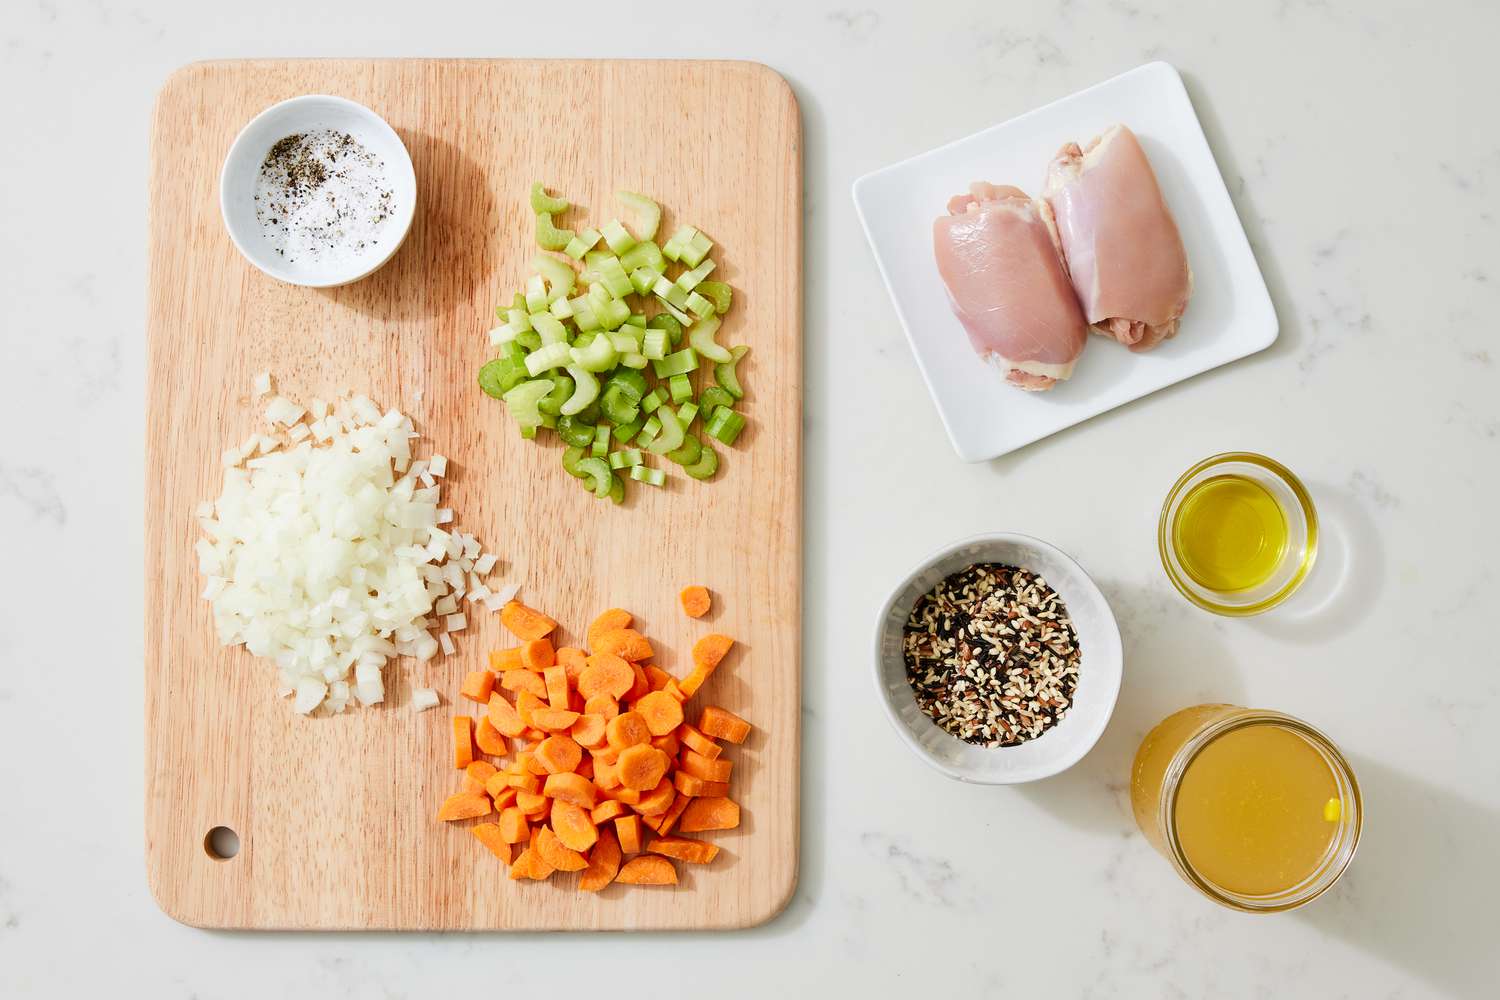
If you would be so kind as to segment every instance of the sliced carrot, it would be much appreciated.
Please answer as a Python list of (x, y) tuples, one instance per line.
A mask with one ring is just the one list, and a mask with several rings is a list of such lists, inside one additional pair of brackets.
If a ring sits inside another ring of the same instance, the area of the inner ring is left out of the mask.
[(567, 871), (580, 871), (587, 867), (587, 861), (580, 853), (565, 846), (550, 827), (540, 827), (532, 845), (541, 858), (556, 870)]
[(487, 714), (479, 719), (475, 731), (475, 741), (480, 752), (492, 756), (503, 756), (507, 754), (510, 748), (507, 738), (497, 730)]
[(455, 716), (452, 721), (453, 735), (453, 756), (455, 767), (460, 770), (465, 769), (474, 761), (473, 720), (470, 716)]
[[(516, 710), (523, 723), (530, 728), (534, 728), (535, 724), (531, 714), (536, 710), (549, 707), (543, 699), (545, 692), (545, 685), (542, 681), (543, 686), (540, 694), (524, 690), (518, 692), (516, 698)], [(541, 678), (533, 674), (536, 679), (541, 683)]]
[(593, 653), (611, 653), (629, 661), (638, 662), (648, 660), (654, 655), (650, 642), (639, 632), (630, 628), (620, 628), (601, 632), (590, 638), (590, 648)]
[[(513, 787), (500, 787), (490, 792), (496, 813), (514, 805), (519, 791)], [(497, 775), (491, 782), (497, 782), (502, 776)]]
[(683, 815), (679, 827), (682, 833), (688, 833), (733, 829), (740, 825), (740, 806), (728, 797), (692, 798)]
[(519, 880), (531, 877), (533, 852), (528, 848), (522, 850), (515, 858), (507, 877), (511, 880)]
[(596, 804), (597, 790), (592, 781), (577, 774), (565, 773), (551, 774), (546, 780), (543, 791), (547, 797), (568, 801), (583, 808), (592, 809)]
[(682, 837), (661, 836), (653, 840), (647, 849), (651, 852), (691, 863), (702, 864), (710, 863), (717, 855), (719, 848), (715, 845), (705, 842)]
[(512, 648), (490, 651), (489, 656), (490, 669), (497, 674), (503, 674), (506, 670), (521, 668), (520, 648)]
[(612, 747), (607, 745), (590, 749), (590, 754), (597, 767), (600, 764), (613, 765), (617, 763), (618, 757), (620, 752), (619, 748)]
[(597, 840), (598, 832), (589, 812), (570, 802), (558, 800), (553, 802), (550, 820), (552, 829), (563, 845), (572, 850), (581, 852), (589, 850)]
[(598, 758), (591, 758), (594, 771), (593, 782), (602, 790), (621, 787), (621, 782), (618, 773), (617, 762), (609, 761)]
[(730, 780), (733, 762), (726, 759), (710, 759), (689, 749), (682, 751), (679, 758), (681, 770), (692, 776), (708, 781), (726, 782)]
[(548, 774), (575, 771), (581, 762), (583, 754), (579, 744), (569, 736), (560, 734), (549, 737), (541, 742), (535, 753), (535, 757)]
[(496, 675), (487, 669), (468, 673), (460, 689), (461, 696), (484, 705), (487, 701), (496, 681)]
[(679, 594), (679, 600), (684, 612), (688, 617), (696, 619), (704, 616), (711, 609), (711, 597), (709, 592), (705, 587), (694, 585), (683, 588)]
[(587, 654), (581, 649), (573, 647), (559, 647), (555, 654), (557, 664), (563, 667), (569, 679), (575, 682), (586, 666)]
[(481, 792), (463, 791), (450, 796), (441, 804), (437, 817), (438, 821), (452, 821), (487, 815), (491, 812), (491, 801), (487, 795)]
[(613, 881), (618, 873), (622, 859), (621, 848), (615, 833), (611, 828), (606, 827), (598, 836), (598, 840), (588, 858), (588, 865), (580, 877), (579, 888), (583, 891), (598, 892)]
[(543, 817), (549, 812), (551, 800), (540, 793), (522, 790), (517, 792), (516, 805), (529, 819), (538, 820)]
[(555, 651), (550, 641), (545, 637), (524, 642), (521, 648), (521, 658), (523, 667), (531, 671), (539, 672), (555, 664)]
[(703, 796), (704, 786), (709, 782), (681, 770), (677, 770), (673, 775), (674, 786), (682, 796), (693, 797), (699, 797)]
[(524, 668), (517, 668), (506, 671), (500, 678), (500, 687), (518, 693), (524, 691), (528, 692), (539, 698), (546, 698), (548, 693), (545, 681), (540, 675)]
[(583, 777), (593, 780), (594, 774), (594, 763), (591, 757), (584, 757), (576, 769), (576, 773)]
[(710, 759), (717, 759), (722, 752), (722, 747), (704, 734), (699, 729), (685, 722), (677, 729), (677, 734), (681, 743), (701, 755)]
[(656, 691), (645, 695), (635, 703), (632, 710), (643, 717), (652, 736), (665, 736), (677, 728), (684, 720), (682, 705), (668, 693)]
[(511, 864), (514, 852), (513, 844), (505, 839), (501, 834), (499, 826), (494, 823), (482, 823), (474, 826), (471, 831), (481, 843), (505, 864)]
[(632, 688), (625, 697), (627, 702), (632, 703), (651, 691), (650, 682), (648, 676), (640, 663), (630, 662), (635, 678)]
[(663, 777), (659, 783), (653, 790), (640, 794), (640, 800), (632, 807), (639, 813), (646, 816), (653, 816), (663, 814), (669, 809), (676, 794), (675, 788), (667, 778)]
[(590, 650), (595, 646), (597, 637), (605, 632), (629, 627), (633, 621), (633, 616), (627, 611), (617, 608), (607, 610), (595, 619), (587, 629), (586, 636)]
[(651, 745), (664, 753), (670, 758), (676, 759), (680, 750), (680, 743), (674, 732), (663, 736), (655, 737), (651, 740)]
[(665, 857), (646, 855), (640, 855), (623, 864), (615, 880), (624, 884), (645, 885), (677, 885), (676, 869)]
[(465, 770), (464, 786), (466, 791), (480, 792), (486, 789), (488, 780), (497, 773), (497, 768), (491, 763), (481, 760), (471, 762)]
[(606, 789), (596, 787), (598, 796), (606, 799), (618, 801), (634, 807), (641, 801), (641, 793), (631, 789), (627, 789), (622, 786)]
[(513, 844), (526, 841), (530, 837), (529, 826), (524, 811), (518, 807), (510, 806), (501, 811), (498, 825), (502, 838)]
[[(533, 745), (550, 735), (546, 732), (533, 726), (528, 725), (526, 729), (522, 732), (522, 737), (531, 741)], [(541, 702), (542, 707), (546, 707), (545, 702)]]
[(536, 709), (531, 712), (532, 723), (538, 728), (553, 734), (567, 732), (580, 716), (577, 712), (567, 710), (545, 707)]
[(587, 665), (578, 680), (578, 690), (588, 699), (601, 692), (606, 692), (616, 699), (624, 697), (634, 686), (636, 679), (635, 672), (626, 660), (609, 653), (594, 653), (587, 658)]
[(687, 692), (683, 690), (679, 683), (675, 678), (670, 678), (662, 690), (674, 698), (680, 704), (685, 703), (690, 697)]
[(624, 804), (610, 799), (599, 803), (591, 812), (590, 818), (597, 826), (629, 813), (629, 808)]
[(529, 641), (545, 637), (557, 627), (556, 621), (544, 614), (528, 607), (518, 601), (512, 600), (501, 609), (501, 624), (519, 639)]
[(637, 712), (626, 712), (609, 721), (606, 727), (606, 737), (610, 746), (620, 750), (638, 744), (649, 743), (651, 734), (646, 722)]
[(565, 669), (560, 666), (549, 666), (543, 670), (542, 675), (545, 682), (546, 697), (551, 707), (557, 709), (567, 710), (569, 706), (570, 687)]
[(672, 804), (665, 813), (661, 815), (655, 825), (656, 832), (662, 836), (668, 835), (692, 800), (687, 796), (679, 794), (673, 799)]
[(620, 711), (618, 700), (605, 691), (587, 698), (584, 707), (584, 714), (600, 716), (607, 722), (617, 716)]
[(513, 705), (498, 693), (492, 693), (487, 706), (487, 717), (497, 731), (507, 737), (517, 737), (527, 728)]
[(689, 697), (693, 696), (714, 671), (732, 646), (734, 641), (730, 638), (721, 634), (712, 633), (699, 640), (692, 648), (693, 670), (686, 678), (679, 682), (681, 690)]
[(703, 710), (697, 727), (707, 736), (724, 740), (738, 745), (743, 743), (752, 728), (748, 722), (733, 713), (716, 706), (707, 706)]
[(621, 752), (618, 764), (618, 772), (621, 782), (625, 787), (644, 792), (653, 789), (663, 780), (671, 759), (661, 751), (646, 744), (637, 744), (629, 747)]
[(626, 853), (639, 853), (642, 847), (641, 817), (637, 815), (631, 814), (615, 818), (614, 822), (615, 830), (622, 850)]
[(520, 792), (536, 794), (541, 790), (541, 776), (528, 772), (522, 773), (508, 773), (504, 775), (506, 784)]
[(575, 741), (584, 747), (594, 747), (603, 744), (605, 740), (607, 721), (602, 715), (590, 714), (586, 713), (581, 715), (570, 730), (570, 734)]
[(654, 665), (646, 664), (644, 668), (651, 691), (661, 690), (666, 687), (667, 683), (673, 679), (671, 675)]
[(705, 781), (703, 785), (701, 793), (698, 797), (705, 798), (718, 798), (727, 797), (729, 793), (730, 787), (728, 782), (718, 781)]

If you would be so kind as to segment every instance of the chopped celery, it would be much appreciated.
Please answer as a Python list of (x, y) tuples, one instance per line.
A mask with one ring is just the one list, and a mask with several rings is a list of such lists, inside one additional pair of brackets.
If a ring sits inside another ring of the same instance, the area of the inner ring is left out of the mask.
[(514, 342), (521, 347), (528, 351), (535, 350), (543, 345), (539, 334), (532, 330), (517, 335)]
[(741, 399), (745, 396), (737, 374), (737, 365), (749, 351), (748, 346), (741, 345), (734, 347), (730, 350), (731, 357), (729, 361), (715, 365), (715, 376), (718, 384), (737, 400)]
[(578, 467), (578, 463), (586, 456), (585, 449), (579, 446), (571, 446), (565, 449), (562, 458), (562, 465), (566, 472), (576, 478), (585, 478), (585, 473)]
[(695, 290), (709, 300), (718, 314), (723, 315), (729, 311), (732, 301), (732, 288), (726, 283), (718, 281), (707, 280), (700, 283)]
[(651, 442), (647, 449), (657, 454), (665, 454), (681, 446), (685, 435), (683, 429), (672, 410), (667, 407), (661, 407), (653, 417), (661, 422), (661, 431)]
[(597, 397), (586, 405), (576, 416), (578, 420), (591, 425), (596, 425), (600, 417), (600, 406)]
[(660, 248), (653, 242), (648, 239), (639, 243), (620, 255), (621, 264), (628, 271), (632, 271), (642, 267), (659, 272), (664, 272), (667, 262)]
[(574, 416), (560, 416), (557, 423), (557, 430), (559, 435), (568, 445), (581, 449), (589, 447), (593, 441), (595, 429), (592, 425), (581, 421)]
[(604, 372), (614, 367), (618, 359), (618, 353), (607, 336), (596, 336), (587, 347), (580, 349), (575, 347), (570, 350), (573, 366), (589, 372)]
[(607, 335), (611, 343), (619, 353), (624, 354), (638, 351), (641, 345), (641, 338), (631, 332), (636, 329), (628, 324), (624, 324), (615, 331)]
[(566, 344), (568, 340), (567, 331), (561, 322), (549, 313), (538, 313), (531, 318), (534, 329), (541, 339), (542, 343), (546, 345)]
[(647, 294), (663, 276), (661, 271), (643, 266), (630, 272), (630, 281), (636, 293), (643, 295)]
[(691, 380), (686, 374), (678, 374), (670, 377), (668, 381), (670, 396), (673, 403), (682, 403), (692, 398), (693, 394), (693, 388)]
[(629, 424), (639, 416), (639, 403), (630, 399), (619, 385), (610, 385), (605, 388), (601, 397), (601, 411), (604, 418), (617, 425)]
[(612, 469), (617, 470), (641, 465), (643, 460), (641, 450), (633, 448), (628, 448), (611, 453), (609, 457), (609, 463)]
[(685, 429), (689, 428), (700, 412), (698, 405), (690, 400), (681, 405), (678, 410), (677, 414), (679, 421)]
[(688, 292), (677, 285), (663, 275), (652, 287), (653, 293), (661, 300), (680, 309), (686, 305)]
[(646, 421), (638, 435), (638, 443), (648, 446), (661, 431), (662, 427), (661, 419), (653, 415)]
[(575, 393), (560, 407), (560, 414), (567, 416), (576, 416), (582, 414), (585, 409), (596, 400), (599, 393), (599, 383), (592, 373), (580, 367), (571, 366), (566, 369), (575, 382)]
[(528, 374), (525, 364), (525, 353), (518, 344), (512, 342), (502, 346), (500, 356), (486, 363), (480, 370), (478, 376), (479, 385), (486, 394), (494, 398), (502, 398), (506, 392), (527, 379)]
[(573, 320), (580, 332), (585, 332), (598, 329), (600, 325), (587, 294), (569, 300), (569, 306), (573, 314)]
[(658, 387), (642, 398), (640, 406), (643, 412), (649, 414), (653, 412), (665, 401), (665, 397), (660, 387)]
[(679, 275), (675, 283), (686, 292), (692, 292), (715, 268), (715, 263), (711, 260), (706, 260), (701, 264)]
[(586, 332), (581, 332), (571, 341), (571, 346), (580, 350), (586, 348), (598, 337), (603, 334), (599, 331), (588, 331)]
[(548, 310), (550, 315), (559, 320), (565, 320), (573, 317), (573, 312), (571, 302), (567, 297), (560, 297), (552, 302)]
[(603, 457), (608, 454), (610, 441), (610, 425), (601, 423), (596, 428), (590, 452), (593, 457)]
[(564, 253), (575, 260), (582, 259), (587, 251), (591, 250), (602, 238), (600, 232), (591, 228), (584, 230), (571, 240), (564, 249)]
[(543, 311), (549, 304), (545, 282), (541, 274), (534, 274), (527, 279), (524, 291), (524, 302), (528, 313), (537, 313)]
[(536, 213), (536, 241), (539, 247), (546, 250), (557, 251), (564, 250), (569, 242), (575, 235), (574, 231), (564, 228), (560, 228), (554, 225), (551, 213), (545, 212)]
[(498, 347), (503, 344), (513, 341), (517, 335), (516, 331), (511, 328), (509, 324), (504, 324), (494, 328), (489, 331), (488, 338), (492, 347)]
[(574, 389), (574, 382), (569, 376), (554, 372), (550, 377), (554, 388), (538, 404), (540, 411), (545, 415), (556, 416), (560, 411), (561, 406), (571, 395)]
[(701, 458), (702, 450), (702, 445), (698, 438), (691, 436), (686, 436), (680, 446), (666, 455), (668, 459), (682, 466), (694, 465)]
[[(557, 417), (542, 410), (541, 415), (541, 422), (539, 426), (550, 429), (554, 429), (556, 425)], [(540, 402), (539, 407), (540, 410)]]
[(641, 313), (632, 313), (625, 323), (635, 327), (643, 331), (647, 328), (647, 321), (645, 315)]
[(692, 372), (698, 368), (698, 360), (696, 351), (689, 347), (671, 354), (662, 360), (653, 362), (653, 368), (658, 378), (667, 378)]
[(623, 203), (638, 214), (637, 229), (643, 241), (653, 240), (660, 223), (661, 209), (655, 201), (642, 194), (625, 190), (616, 191), (616, 197)]
[(544, 186), (539, 182), (534, 182), (531, 187), (530, 196), (530, 204), (534, 213), (550, 213), (554, 214), (562, 212), (570, 207), (570, 203), (564, 198), (548, 196), (545, 192)]
[(697, 480), (707, 480), (714, 476), (718, 468), (718, 455), (708, 444), (703, 444), (701, 456), (697, 463), (684, 468), (685, 475)]
[(706, 433), (727, 445), (733, 445), (746, 423), (745, 418), (730, 408), (722, 407), (715, 411), (714, 415), (709, 420), (705, 428)]
[(638, 465), (630, 468), (630, 477), (645, 484), (658, 487), (664, 484), (666, 476), (663, 470), (642, 465)]
[(570, 359), (570, 349), (566, 342), (547, 344), (527, 355), (525, 362), (528, 373), (535, 378), (548, 370), (567, 365)]
[(692, 268), (697, 268), (712, 249), (714, 245), (704, 234), (695, 230), (690, 239), (683, 245), (679, 255), (681, 262)]
[(617, 426), (614, 431), (614, 440), (622, 445), (630, 442), (639, 432), (642, 428), (646, 419), (644, 415), (639, 415), (633, 421)]
[(532, 266), (543, 279), (548, 287), (547, 297), (549, 303), (566, 296), (575, 286), (576, 276), (571, 266), (550, 256), (539, 255), (532, 259)]
[(663, 245), (662, 250), (665, 257), (674, 262), (679, 261), (690, 240), (699, 234), (693, 226), (683, 226)]
[(527, 426), (518, 425), (519, 434), (523, 439), (532, 440), (536, 438), (537, 426), (525, 425)]
[(660, 314), (649, 319), (646, 328), (664, 330), (668, 334), (671, 347), (675, 348), (680, 342), (684, 332), (682, 324), (675, 318), (669, 315)]
[(589, 479), (591, 487), (596, 497), (602, 499), (608, 496), (614, 479), (613, 473), (606, 461), (601, 458), (591, 456), (577, 461), (576, 466)]
[(600, 261), (596, 269), (600, 282), (609, 292), (614, 299), (621, 299), (630, 294), (635, 290), (632, 282), (618, 258), (610, 256)]
[(688, 341), (691, 347), (708, 360), (717, 363), (726, 363), (732, 360), (732, 353), (714, 340), (721, 323), (718, 317), (711, 314), (698, 322), (689, 330)]
[(684, 327), (691, 325), (694, 321), (693, 317), (669, 302), (658, 298), (664, 308), (678, 323)]
[(649, 386), (646, 377), (637, 372), (618, 372), (610, 377), (607, 384), (611, 386), (617, 386), (634, 402), (639, 402), (647, 394)]
[(621, 353), (620, 364), (628, 368), (639, 370), (643, 369), (648, 365), (648, 360), (644, 355), (634, 352)]
[(618, 505), (622, 504), (624, 499), (624, 481), (620, 476), (612, 474), (610, 490), (607, 495), (613, 504)]
[(735, 399), (727, 390), (717, 385), (711, 385), (700, 394), (699, 403), (701, 413), (705, 420), (712, 416), (714, 410), (722, 406), (733, 406)]
[(519, 305), (513, 306), (507, 310), (507, 324), (518, 333), (529, 332), (532, 328), (524, 296), (518, 295)]
[(637, 241), (628, 231), (618, 219), (613, 219), (602, 227), (603, 238), (611, 251), (617, 255), (622, 254), (634, 246)]
[(713, 316), (715, 312), (713, 303), (695, 291), (689, 293), (685, 303), (687, 310), (701, 319)]
[(543, 397), (552, 390), (553, 385), (550, 379), (538, 379), (520, 383), (505, 393), (503, 399), (512, 416), (521, 428), (534, 428), (542, 423), (542, 416), (537, 405)]
[(659, 329), (648, 329), (643, 338), (641, 352), (645, 358), (652, 360), (662, 360), (665, 356), (669, 342), (667, 331)]

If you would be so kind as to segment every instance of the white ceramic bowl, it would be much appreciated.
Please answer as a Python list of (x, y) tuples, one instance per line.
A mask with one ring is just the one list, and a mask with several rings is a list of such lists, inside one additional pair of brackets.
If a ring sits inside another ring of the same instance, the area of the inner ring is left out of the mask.
[[(223, 165), (220, 181), (221, 213), (233, 243), (254, 266), (278, 280), (309, 287), (330, 287), (350, 283), (375, 271), (391, 257), (404, 241), (413, 219), (417, 194), (415, 176), (409, 153), (396, 132), (378, 114), (355, 102), (335, 96), (307, 95), (277, 103), (250, 120), (234, 141)], [(332, 261), (285, 262), (262, 232), (254, 199), (257, 177), (270, 147), (285, 136), (313, 129), (331, 129), (347, 132), (383, 161), (393, 193), (394, 216), (382, 231), (379, 240), (361, 254)]]
[[(1007, 784), (1031, 781), (1057, 774), (1080, 760), (1101, 737), (1115, 705), (1122, 678), (1123, 652), (1116, 621), (1102, 593), (1082, 568), (1061, 550), (1036, 538), (1009, 532), (974, 536), (948, 546), (922, 562), (895, 589), (881, 609), (876, 627), (875, 656), (876, 682), (889, 719), (899, 736), (922, 759), (952, 779), (982, 784)], [(946, 576), (982, 561), (1014, 565), (1039, 574), (1061, 597), (1077, 632), (1080, 650), (1079, 679), (1072, 704), (1062, 721), (1037, 738), (1017, 746), (991, 749), (971, 745), (941, 730), (919, 707), (906, 677), (902, 630), (916, 601)]]

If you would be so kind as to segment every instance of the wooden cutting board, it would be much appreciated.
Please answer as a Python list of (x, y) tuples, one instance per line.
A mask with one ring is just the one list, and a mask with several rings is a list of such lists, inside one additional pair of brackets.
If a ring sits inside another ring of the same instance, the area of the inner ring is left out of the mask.
[[(204, 927), (272, 929), (716, 929), (752, 926), (778, 913), (796, 885), (798, 831), (801, 554), (801, 145), (797, 102), (781, 77), (756, 63), (616, 61), (304, 60), (196, 63), (170, 77), (155, 108), (151, 171), (146, 553), (146, 825), (149, 884), (163, 909), (176, 919)], [(299, 718), (276, 693), (275, 668), (216, 642), (193, 551), (195, 505), (221, 491), (220, 454), (258, 426), (250, 380), (270, 370), (283, 394), (302, 400), (353, 389), (412, 415), (428, 447), (451, 458), (443, 503), (503, 561), (494, 578), (521, 582), (524, 599), (554, 615), (575, 638), (597, 612), (616, 604), (636, 612), (670, 672), (686, 674), (691, 641), (713, 628), (743, 644), (698, 697), (740, 713), (757, 727), (747, 746), (732, 749), (743, 826), (712, 837), (724, 849), (712, 866), (682, 866), (679, 887), (578, 893), (571, 876), (548, 883), (514, 883), (462, 825), (435, 823), (437, 805), (461, 783), (451, 764), (449, 716), (477, 708), (456, 698), (460, 679), (506, 641), (496, 615), (472, 611), (455, 655), (388, 666), (386, 704), (327, 718)], [(620, 188), (649, 192), (665, 206), (664, 233), (687, 221), (707, 231), (736, 302), (719, 340), (753, 347), (744, 367), (749, 425), (711, 483), (689, 481), (674, 465), (665, 490), (634, 484), (623, 508), (597, 501), (560, 469), (558, 440), (523, 442), (501, 406), (476, 389), (496, 303), (508, 303), (535, 251), (527, 192), (532, 179), (565, 193), (595, 226), (624, 211), (612, 196)], [(307, 92), (346, 96), (384, 115), (410, 148), (420, 190), (415, 222), (403, 249), (377, 274), (346, 288), (318, 291), (278, 283), (254, 269), (234, 250), (218, 214), (218, 171), (237, 130), (269, 104)], [(711, 587), (719, 603), (708, 622), (689, 621), (675, 605), (676, 589), (691, 582)], [(242, 849), (227, 861), (210, 856), (204, 837), (218, 825), (237, 832)], [(446, 703), (419, 715), (407, 703), (412, 686), (436, 686)]]

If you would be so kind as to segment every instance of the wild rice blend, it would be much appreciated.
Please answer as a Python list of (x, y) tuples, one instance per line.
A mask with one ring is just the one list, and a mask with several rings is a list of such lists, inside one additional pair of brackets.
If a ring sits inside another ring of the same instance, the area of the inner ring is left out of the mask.
[(1039, 736), (1064, 717), (1076, 690), (1080, 655), (1076, 632), (1058, 595), (1038, 575), (1006, 564), (977, 564), (949, 576), (917, 601), (905, 626), (904, 643), (907, 678), (923, 711), (943, 730), (971, 744), (989, 747), (1015, 746)]

